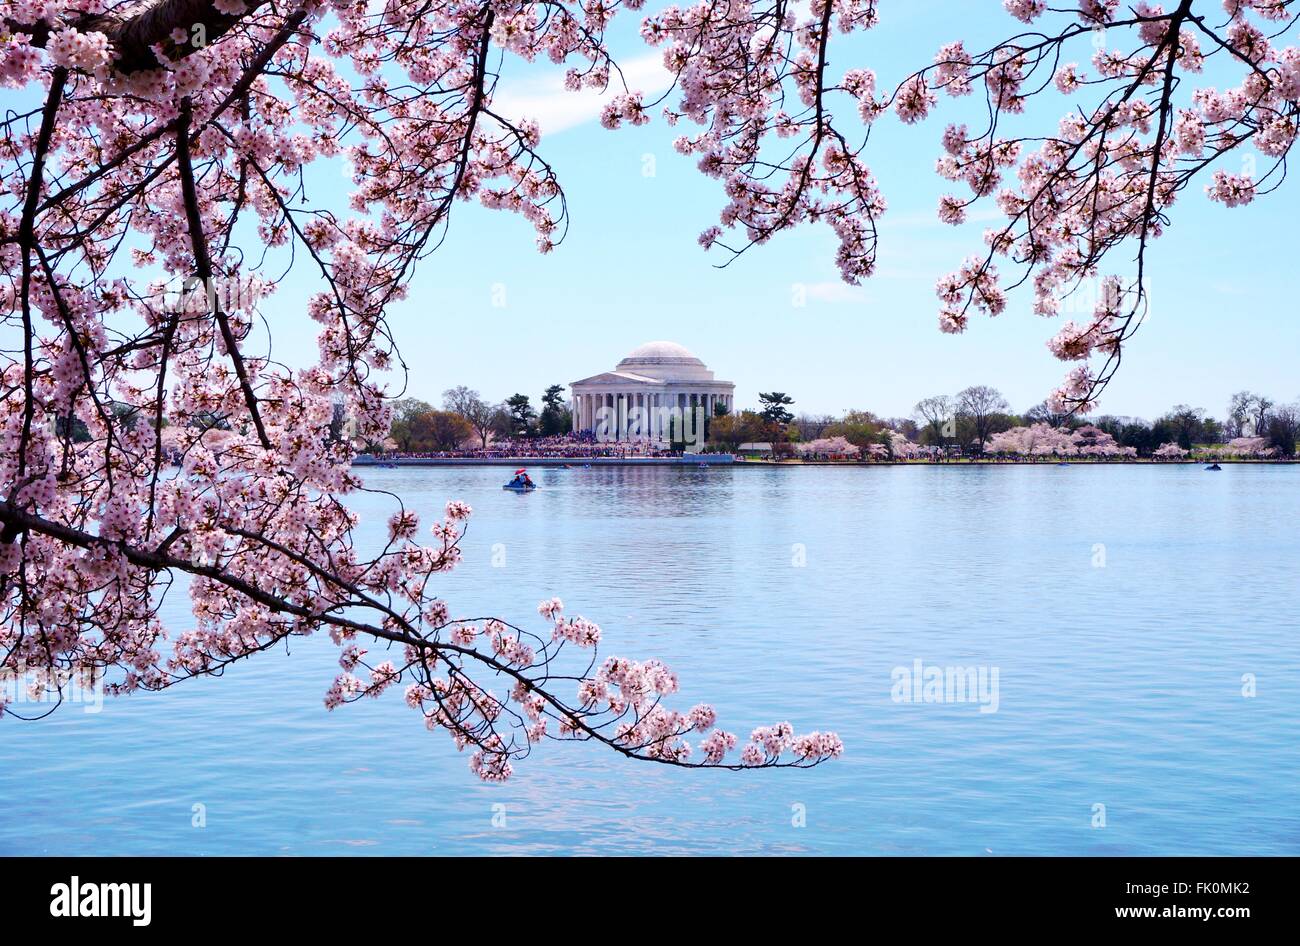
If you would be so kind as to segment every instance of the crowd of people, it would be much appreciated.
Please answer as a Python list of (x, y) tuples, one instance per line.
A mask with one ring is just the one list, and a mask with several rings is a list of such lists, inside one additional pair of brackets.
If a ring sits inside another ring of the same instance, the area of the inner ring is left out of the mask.
[(389, 451), (383, 454), (383, 459), (577, 459), (681, 456), (681, 452), (668, 449), (665, 445), (645, 441), (617, 442), (600, 442), (589, 432), (541, 437), (494, 439), (487, 446), (464, 447), (453, 450), (416, 452)]
[[(860, 448), (841, 436), (800, 443), (765, 444), (770, 453), (739, 455), (738, 459), (778, 462), (796, 459), (806, 462), (919, 462), (942, 463), (976, 458), (993, 463), (1031, 463), (1059, 461), (1064, 459), (1133, 460), (1138, 456), (1134, 448), (1119, 445), (1112, 436), (1091, 425), (1073, 429), (1039, 423), (992, 434), (983, 451), (917, 444), (896, 431), (888, 431), (891, 444), (870, 443)], [(517, 437), (493, 439), (485, 446), (478, 445), (440, 451), (386, 451), (371, 456), (378, 460), (419, 459), (499, 460), (524, 459), (572, 460), (681, 457), (683, 452), (664, 443), (641, 440), (615, 442), (598, 440), (590, 431), (541, 437)], [(1262, 438), (1240, 438), (1202, 451), (1208, 457), (1264, 459), (1276, 455)], [(1167, 443), (1152, 454), (1155, 460), (1188, 459), (1189, 451)]]

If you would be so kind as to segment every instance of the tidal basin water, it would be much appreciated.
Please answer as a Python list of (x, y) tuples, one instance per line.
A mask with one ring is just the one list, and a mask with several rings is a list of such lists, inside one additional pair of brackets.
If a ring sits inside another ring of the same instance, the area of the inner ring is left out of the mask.
[[(534, 470), (542, 489), (524, 496), (501, 490), (505, 468), (367, 469), (367, 483), (396, 493), (431, 520), (451, 497), (474, 506), (461, 568), (443, 580), (454, 615), (495, 614), (543, 630), (535, 605), (552, 594), (604, 627), (602, 653), (661, 658), (681, 674), (681, 707), (708, 700), (743, 741), (753, 726), (782, 720), (839, 733), (847, 755), (811, 771), (699, 772), (625, 760), (596, 745), (545, 743), (504, 786), (479, 783), (445, 734), (429, 733), (397, 692), (328, 713), (321, 700), (336, 670), (337, 650), (322, 636), (256, 658), (216, 679), (193, 681), (168, 692), (107, 701), (98, 714), (72, 704), (39, 724), (0, 719), (0, 854), (287, 854), (766, 853), (1018, 855), (1035, 854), (1300, 854), (1300, 631), (1294, 591), (1300, 560), (1300, 468), (1274, 466), (1039, 466), (1032, 467)], [(996, 713), (975, 702), (899, 702), (896, 680), (916, 664), (997, 670)], [(357, 500), (372, 539), (383, 529), (384, 499)], [(187, 627), (180, 596), (169, 605), (174, 628)]]

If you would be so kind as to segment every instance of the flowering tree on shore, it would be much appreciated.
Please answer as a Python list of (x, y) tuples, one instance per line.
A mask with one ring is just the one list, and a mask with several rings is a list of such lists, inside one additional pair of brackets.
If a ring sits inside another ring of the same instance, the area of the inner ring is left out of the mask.
[(886, 433), (890, 440), (889, 452), (894, 459), (913, 459), (921, 456), (923, 451), (918, 444), (910, 440), (902, 433), (892, 430), (887, 430)]
[(1178, 460), (1185, 459), (1190, 452), (1174, 442), (1167, 442), (1158, 447), (1152, 454), (1155, 459), (1160, 460)]
[(795, 450), (800, 454), (806, 456), (817, 456), (855, 458), (860, 455), (861, 449), (842, 436), (820, 438), (806, 442), (797, 444)]
[(1110, 458), (1131, 458), (1136, 456), (1136, 448), (1120, 446), (1113, 436), (1092, 425), (1085, 425), (1074, 430), (1064, 427), (1052, 427), (1044, 422), (1025, 426), (1019, 426), (991, 435), (988, 444), (988, 452), (1005, 455)]
[[(681, 713), (663, 705), (677, 679), (657, 662), (588, 659), (566, 674), (558, 655), (595, 646), (598, 629), (547, 602), (540, 635), (492, 619), (457, 620), (436, 595), (435, 576), (456, 564), (468, 509), (453, 503), (422, 545), (418, 517), (396, 499), (386, 544), (375, 554), (358, 549), (347, 495), (363, 487), (349, 467), (357, 443), (382, 441), (390, 432), (390, 396), (378, 377), (403, 365), (384, 313), (406, 294), (414, 269), (443, 242), (458, 200), (516, 213), (532, 226), (541, 252), (553, 250), (568, 226), (563, 192), (528, 116), (507, 114), (493, 99), (502, 70), (542, 57), (566, 67), (569, 88), (613, 89), (603, 124), (646, 124), (655, 105), (623, 84), (604, 37), (610, 18), (642, 0), (467, 0), (13, 0), (3, 5), (0, 77), (25, 103), (7, 111), (0, 162), (0, 292), (7, 349), (0, 353), (0, 668), (58, 690), (69, 677), (109, 681), (111, 692), (160, 689), (270, 649), (291, 636), (327, 631), (344, 651), (330, 706), (406, 683), (408, 703), (468, 750), (483, 778), (502, 779), (538, 739), (556, 736), (599, 741), (629, 756), (679, 764), (725, 765), (736, 738), (715, 728), (708, 706)], [(1210, 0), (1180, 0), (1173, 9), (1087, 0), (1071, 11), (1049, 11), (1041, 0), (1008, 0), (1010, 14), (1037, 27), (980, 52), (949, 42), (932, 62), (887, 90), (867, 68), (831, 69), (833, 38), (877, 26), (877, 0), (814, 0), (806, 14), (778, 4), (707, 0), (647, 17), (641, 31), (675, 79), (663, 117), (695, 128), (676, 143), (724, 186), (727, 204), (700, 242), (736, 257), (801, 223), (825, 223), (837, 234), (843, 278), (858, 283), (876, 267), (876, 222), (886, 205), (864, 160), (871, 124), (888, 113), (911, 125), (934, 110), (938, 93), (984, 95), (988, 125), (944, 130), (939, 172), (972, 193), (942, 198), (940, 217), (955, 224), (975, 200), (994, 200), (1006, 218), (979, 253), (939, 283), (944, 330), (963, 330), (971, 312), (1003, 312), (1008, 287), (1031, 281), (1038, 311), (1052, 315), (1058, 295), (1107, 270), (1107, 289), (1087, 325), (1066, 327), (1051, 344), (1058, 357), (1077, 362), (1054, 401), (1084, 411), (1111, 373), (1144, 307), (1143, 259), (1178, 193), (1208, 173), (1210, 198), (1235, 207), (1274, 187), (1295, 137), (1300, 55), (1280, 42), (1295, 20), (1280, 0), (1231, 0), (1216, 18)], [(319, 324), (319, 360), (306, 368), (277, 363), (261, 330), (285, 260), (317, 280), (307, 313)], [(833, 734), (794, 737), (787, 723), (755, 730), (740, 763), (810, 765), (842, 751)], [(1004, 136), (1004, 121), (1050, 85), (1066, 96), (1061, 125), (1024, 138)], [(305, 169), (346, 160), (353, 187), (346, 212), (315, 199)], [(187, 576), (195, 626), (179, 634), (162, 626), (158, 607), (179, 576)], [(1181, 80), (1213, 57), (1233, 64), (1240, 84), (1226, 91), (1186, 88)], [(1259, 178), (1211, 169), (1216, 159), (1252, 146), (1276, 163)], [(1067, 58), (1101, 30), (1107, 38), (1084, 69)], [(328, 434), (339, 403), (352, 421), (347, 438)], [(364, 643), (391, 648), (397, 659), (369, 660)], [(1136, 268), (1112, 260), (1119, 247), (1132, 247)], [(684, 738), (701, 733), (696, 757)]]
[(1279, 452), (1266, 437), (1236, 437), (1224, 444), (1217, 445), (1209, 448), (1208, 452), (1222, 456), (1249, 459), (1258, 459), (1274, 457)]

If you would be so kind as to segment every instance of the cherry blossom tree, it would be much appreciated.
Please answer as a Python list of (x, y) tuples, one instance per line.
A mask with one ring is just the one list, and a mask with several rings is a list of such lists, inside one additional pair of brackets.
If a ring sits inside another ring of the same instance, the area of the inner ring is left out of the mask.
[(1120, 446), (1114, 436), (1093, 425), (1085, 425), (1073, 431), (1071, 438), (1080, 456), (1102, 458), (1135, 458), (1137, 454), (1136, 448)]
[(1155, 459), (1160, 460), (1178, 460), (1185, 459), (1190, 452), (1174, 442), (1168, 442), (1159, 446), (1152, 454)]
[(798, 453), (805, 456), (858, 457), (862, 450), (842, 436), (836, 436), (827, 438), (818, 438), (814, 440), (798, 444), (794, 447)]
[[(686, 118), (705, 129), (677, 140), (678, 151), (698, 156), (701, 170), (722, 180), (730, 202), (700, 241), (737, 257), (795, 223), (824, 222), (839, 236), (838, 264), (845, 281), (856, 284), (875, 271), (878, 219), (887, 206), (865, 162), (873, 124), (891, 113), (904, 124), (917, 124), (938, 110), (938, 98), (981, 95), (987, 119), (980, 128), (952, 122), (943, 130), (937, 173), (970, 193), (939, 198), (939, 219), (957, 226), (976, 203), (992, 203), (1004, 219), (985, 232), (983, 247), (937, 284), (942, 331), (964, 332), (973, 312), (995, 316), (1006, 310), (1008, 291), (1028, 282), (1037, 314), (1056, 317), (1064, 299), (1093, 286), (1096, 302), (1086, 320), (1066, 323), (1047, 345), (1056, 357), (1076, 364), (1047, 401), (1053, 411), (1089, 411), (1120, 364), (1122, 349), (1147, 312), (1146, 253), (1170, 222), (1169, 209), (1192, 181), (1203, 180), (1207, 197), (1228, 207), (1242, 206), (1280, 186), (1300, 115), (1300, 47), (1287, 43), (1298, 21), (1287, 0), (1181, 0), (1174, 4), (1088, 0), (1052, 8), (1043, 0), (1003, 0), (1008, 14), (1031, 27), (985, 49), (968, 49), (960, 38), (941, 46), (932, 63), (886, 87), (869, 68), (851, 68), (836, 78), (830, 69), (833, 34), (877, 28), (883, 18), (876, 0), (813, 1), (811, 20), (799, 21), (779, 5), (703, 3), (650, 18), (642, 32), (652, 44), (671, 44), (664, 59), (679, 80), (683, 101), (665, 111), (671, 122)], [(1058, 127), (1011, 132), (1032, 97), (1056, 93), (1062, 97)], [(635, 95), (609, 108), (607, 122), (646, 118)], [(834, 106), (844, 97), (854, 106), (866, 132), (855, 139)], [(1236, 82), (1222, 91), (1197, 79), (1212, 66)], [(772, 138), (792, 142), (774, 155)]]
[(988, 452), (998, 454), (1028, 456), (1070, 456), (1078, 451), (1069, 429), (1051, 427), (1043, 422), (1026, 426), (1021, 426), (993, 434), (990, 438), (987, 447)]
[[(340, 2), (20, 0), (5, 4), (0, 80), (29, 94), (34, 105), (7, 115), (1, 173), (10, 204), (0, 212), (0, 281), (6, 332), (18, 345), (4, 352), (0, 518), (0, 672), (58, 696), (73, 682), (118, 694), (159, 689), (222, 669), (298, 636), (326, 632), (340, 649), (341, 671), (324, 699), (330, 709), (404, 684), (406, 701), (433, 730), (447, 731), (481, 778), (500, 781), (545, 738), (595, 741), (633, 758), (690, 766), (811, 766), (843, 752), (834, 733), (796, 735), (788, 722), (756, 728), (735, 760), (738, 737), (717, 727), (713, 708), (670, 709), (678, 677), (659, 661), (594, 656), (602, 630), (582, 617), (566, 617), (558, 598), (541, 604), (542, 628), (534, 632), (496, 619), (457, 617), (437, 594), (436, 577), (456, 565), (470, 509), (453, 501), (420, 543), (420, 518), (394, 495), (385, 544), (363, 554), (345, 497), (363, 487), (349, 466), (356, 446), (388, 435), (392, 398), (378, 377), (401, 363), (385, 321), (385, 307), (405, 294), (412, 271), (445, 237), (454, 202), (468, 198), (524, 217), (546, 252), (563, 231), (564, 199), (530, 122), (496, 113), (491, 94), (502, 56), (576, 63), (573, 83), (606, 85), (612, 65), (603, 43), (605, 12), (567, 4)], [(277, 363), (259, 343), (263, 305), (276, 289), (272, 260), (281, 248), (318, 278), (308, 313), (320, 325), (318, 362), (303, 369)], [(303, 172), (308, 165), (345, 159), (351, 164), (350, 215), (312, 201)], [(165, 629), (158, 614), (168, 594), (190, 596), (193, 627)], [(337, 402), (350, 417), (349, 439), (328, 436)]]
[(896, 459), (912, 459), (920, 456), (923, 452), (920, 446), (909, 439), (902, 433), (888, 428), (886, 432), (890, 440), (889, 453)]
[[(1051, 401), (1059, 408), (1089, 410), (1146, 308), (1145, 257), (1179, 193), (1202, 178), (1211, 199), (1237, 207), (1278, 186), (1296, 131), (1300, 52), (1284, 40), (1296, 25), (1287, 0), (1180, 0), (1171, 8), (1097, 0), (1053, 10), (1040, 0), (1006, 0), (1007, 12), (1032, 27), (982, 51), (948, 41), (929, 65), (884, 84), (867, 67), (833, 68), (832, 43), (879, 25), (878, 0), (815, 0), (797, 11), (783, 3), (706, 0), (645, 16), (641, 35), (662, 53), (673, 87), (653, 103), (624, 84), (605, 37), (611, 18), (644, 0), (8, 0), (1, 9), (0, 80), (23, 103), (6, 112), (0, 164), (0, 293), (3, 297), (0, 499), (0, 667), (57, 690), (71, 677), (107, 681), (111, 693), (161, 689), (270, 649), (293, 635), (327, 632), (342, 649), (342, 672), (327, 697), (331, 707), (405, 683), (408, 704), (470, 751), (478, 774), (498, 780), (541, 738), (592, 739), (633, 757), (687, 765), (725, 765), (737, 738), (715, 727), (712, 709), (669, 710), (677, 679), (658, 662), (591, 658), (600, 630), (547, 601), (539, 634), (492, 619), (457, 619), (436, 593), (436, 575), (456, 565), (468, 509), (453, 502), (422, 545), (418, 517), (395, 497), (385, 546), (363, 554), (346, 497), (364, 487), (349, 465), (357, 445), (387, 438), (393, 397), (382, 379), (405, 369), (384, 315), (407, 292), (414, 270), (446, 240), (458, 201), (519, 214), (549, 253), (568, 227), (565, 198), (533, 121), (496, 104), (501, 74), (541, 58), (566, 68), (568, 88), (606, 90), (605, 126), (663, 121), (688, 129), (676, 142), (726, 193), (719, 221), (699, 238), (730, 262), (796, 225), (825, 224), (838, 236), (837, 266), (850, 284), (872, 275), (884, 200), (866, 162), (872, 124), (890, 114), (911, 126), (936, 111), (938, 95), (984, 97), (986, 125), (946, 127), (937, 171), (971, 193), (940, 199), (940, 219), (957, 224), (975, 202), (992, 202), (1004, 216), (977, 253), (938, 283), (941, 329), (963, 331), (972, 313), (1001, 314), (1011, 289), (1029, 282), (1038, 313), (1055, 315), (1061, 296), (1100, 278), (1097, 306), (1083, 325), (1066, 324), (1049, 347), (1075, 366)], [(307, 367), (278, 363), (267, 344), (273, 299), (285, 266), (308, 269), (317, 286), (305, 313), (319, 324), (319, 359)], [(777, 725), (754, 730), (740, 764), (813, 764), (842, 752), (836, 737)], [(1016, 136), (1005, 129), (1031, 96), (1061, 93), (1061, 124)], [(348, 167), (352, 187), (345, 209), (320, 200), (306, 170), (331, 163)], [(158, 607), (168, 593), (189, 593), (195, 627), (164, 629)], [(1252, 148), (1272, 163), (1263, 174), (1230, 173), (1222, 159)], [(1237, 77), (1225, 91), (1186, 82), (1214, 59)], [(350, 420), (346, 438), (327, 434), (339, 403)], [(378, 662), (362, 644), (396, 655)]]
[(1214, 446), (1207, 451), (1221, 456), (1251, 459), (1256, 458), (1266, 458), (1275, 456), (1277, 452), (1267, 437), (1236, 437), (1224, 444)]
[(1045, 422), (1016, 427), (994, 434), (989, 438), (988, 451), (996, 454), (1029, 456), (1082, 457), (1103, 459), (1136, 457), (1136, 448), (1120, 446), (1112, 435), (1092, 425), (1085, 425), (1073, 430), (1063, 427), (1053, 427)]

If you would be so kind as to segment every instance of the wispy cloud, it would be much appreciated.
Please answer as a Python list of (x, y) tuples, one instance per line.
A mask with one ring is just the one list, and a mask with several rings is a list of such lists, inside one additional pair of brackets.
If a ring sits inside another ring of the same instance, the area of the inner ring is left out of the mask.
[[(538, 122), (543, 134), (553, 134), (585, 124), (598, 118), (607, 99), (624, 91), (617, 73), (612, 74), (609, 88), (603, 92), (595, 90), (568, 91), (564, 85), (564, 71), (551, 70), (525, 78), (501, 81), (493, 99), (493, 110), (510, 119), (528, 118)], [(619, 64), (629, 91), (641, 92), (648, 100), (670, 87), (672, 76), (662, 65), (662, 54), (655, 52)]]

